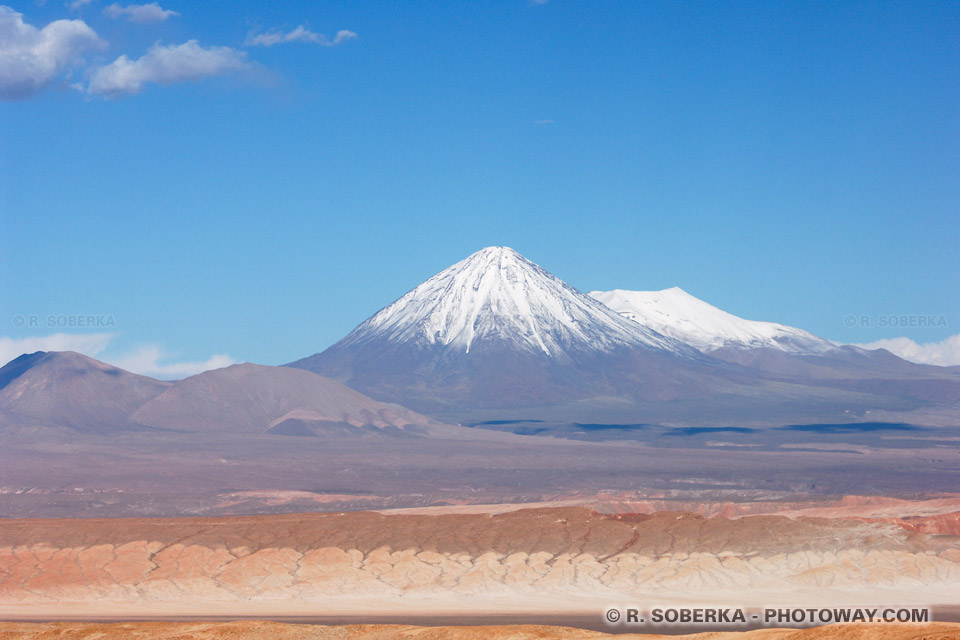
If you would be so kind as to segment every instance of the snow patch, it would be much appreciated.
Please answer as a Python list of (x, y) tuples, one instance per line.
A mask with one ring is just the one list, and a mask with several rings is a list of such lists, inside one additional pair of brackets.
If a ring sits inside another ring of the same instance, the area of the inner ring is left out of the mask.
[(588, 294), (626, 318), (666, 336), (674, 338), (702, 351), (709, 351), (726, 347), (743, 349), (772, 348), (791, 353), (821, 353), (836, 347), (832, 343), (800, 329), (776, 323), (746, 320), (722, 310), (689, 294), (678, 287), (674, 287), (660, 291), (631, 291), (627, 290), (593, 291)]

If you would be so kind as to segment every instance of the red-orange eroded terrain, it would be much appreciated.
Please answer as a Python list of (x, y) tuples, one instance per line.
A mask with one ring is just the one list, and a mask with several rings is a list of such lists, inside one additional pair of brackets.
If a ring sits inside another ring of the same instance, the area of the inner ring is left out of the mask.
[(361, 512), (209, 518), (40, 520), (0, 520), (0, 619), (92, 613), (100, 615), (315, 615), (352, 612), (572, 610), (600, 612), (600, 604), (651, 602), (725, 602), (748, 606), (772, 604), (954, 604), (960, 589), (960, 538), (952, 534), (956, 514), (898, 519), (753, 516), (731, 519), (679, 512), (606, 514), (580, 507), (521, 509), (497, 514), (402, 515)]

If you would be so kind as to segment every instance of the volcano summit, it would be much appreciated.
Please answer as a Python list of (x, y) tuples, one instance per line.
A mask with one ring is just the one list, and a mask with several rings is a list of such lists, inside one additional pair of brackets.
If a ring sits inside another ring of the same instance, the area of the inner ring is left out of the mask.
[(488, 247), (473, 254), (422, 283), (360, 325), (340, 343), (344, 347), (374, 343), (402, 343), (425, 348), (436, 347), (446, 352), (470, 352), (494, 347), (546, 356), (560, 361), (587, 352), (611, 352), (623, 348), (645, 348), (689, 355), (691, 350), (683, 344), (634, 322), (627, 321), (605, 305), (580, 292), (508, 247)]

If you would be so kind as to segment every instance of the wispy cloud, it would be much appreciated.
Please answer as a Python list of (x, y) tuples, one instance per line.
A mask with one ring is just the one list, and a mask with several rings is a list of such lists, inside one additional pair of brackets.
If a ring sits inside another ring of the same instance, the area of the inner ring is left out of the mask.
[(74, 0), (68, 3), (69, 8), (75, 10), (79, 9), (85, 6), (90, 4), (93, 0)]
[(180, 16), (176, 11), (162, 9), (156, 2), (139, 5), (133, 4), (122, 6), (116, 3), (112, 4), (104, 9), (104, 15), (114, 19), (125, 18), (129, 21), (139, 23), (159, 22), (164, 21), (173, 16)]
[(311, 31), (301, 24), (294, 29), (285, 33), (279, 30), (273, 30), (258, 34), (249, 36), (246, 41), (247, 46), (264, 46), (268, 47), (283, 43), (302, 42), (319, 44), (323, 46), (334, 46), (346, 41), (357, 37), (357, 33), (347, 30), (339, 30), (332, 40), (323, 35)]
[(59, 73), (79, 63), (86, 52), (106, 48), (106, 44), (83, 20), (60, 20), (52, 22), (40, 29), (24, 22), (23, 15), (8, 7), (0, 5), (0, 99), (21, 99), (33, 96), (49, 86)]
[(165, 379), (177, 379), (197, 374), (209, 370), (229, 366), (236, 363), (227, 354), (216, 354), (204, 361), (173, 361), (170, 355), (164, 352), (158, 345), (145, 345), (131, 353), (111, 358), (109, 363), (122, 369), (149, 376)]
[(111, 63), (93, 70), (88, 87), (89, 93), (112, 97), (138, 93), (146, 83), (171, 84), (214, 76), (249, 67), (244, 53), (228, 47), (202, 47), (195, 39), (179, 45), (154, 45), (139, 59), (131, 60), (124, 54)]
[(140, 345), (129, 351), (112, 353), (109, 348), (116, 335), (112, 333), (71, 334), (58, 333), (53, 335), (15, 338), (0, 335), (0, 366), (24, 354), (39, 351), (74, 351), (91, 357), (100, 359), (120, 368), (143, 375), (168, 379), (182, 378), (209, 370), (232, 365), (236, 362), (225, 354), (216, 354), (203, 361), (180, 361), (156, 344)]
[(939, 342), (920, 344), (906, 337), (879, 340), (874, 342), (853, 345), (867, 349), (885, 349), (902, 358), (917, 363), (944, 366), (960, 365), (960, 334), (949, 337)]

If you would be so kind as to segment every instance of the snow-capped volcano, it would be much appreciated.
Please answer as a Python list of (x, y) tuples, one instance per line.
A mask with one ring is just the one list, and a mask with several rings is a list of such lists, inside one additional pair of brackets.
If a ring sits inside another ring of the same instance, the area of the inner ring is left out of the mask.
[(836, 347), (832, 343), (800, 329), (772, 322), (746, 320), (722, 310), (689, 294), (678, 287), (657, 291), (631, 291), (627, 290), (593, 291), (588, 294), (626, 318), (666, 336), (674, 338), (702, 351), (708, 352), (725, 347), (739, 349), (770, 348), (797, 354), (822, 353)]
[(889, 383), (903, 376), (927, 375), (895, 358), (871, 358), (839, 348), (807, 332), (774, 323), (748, 321), (724, 312), (677, 289), (655, 292), (610, 291), (585, 295), (507, 247), (490, 247), (477, 252), (428, 279), (356, 327), (350, 334), (325, 350), (287, 365), (320, 373), (380, 401), (392, 402), (448, 420), (539, 418), (593, 423), (666, 421), (711, 424), (718, 420), (761, 420), (777, 422), (842, 417), (851, 409), (895, 408), (905, 401), (890, 391), (904, 389), (923, 401), (954, 401), (955, 381), (921, 380), (914, 386)]
[(621, 347), (662, 349), (682, 353), (688, 351), (683, 345), (648, 328), (628, 321), (507, 247), (487, 247), (433, 276), (361, 324), (342, 341), (343, 346), (372, 341), (443, 346), (469, 354), (474, 344), (495, 342), (557, 358), (582, 350), (608, 352)]
[(675, 396), (691, 389), (692, 372), (705, 357), (698, 350), (627, 319), (507, 247), (488, 247), (441, 271), (359, 325), (343, 339), (324, 351), (289, 364), (329, 376), (377, 399), (397, 402), (418, 410), (431, 411), (470, 407), (525, 407), (597, 397), (616, 398), (626, 393), (663, 397)]

